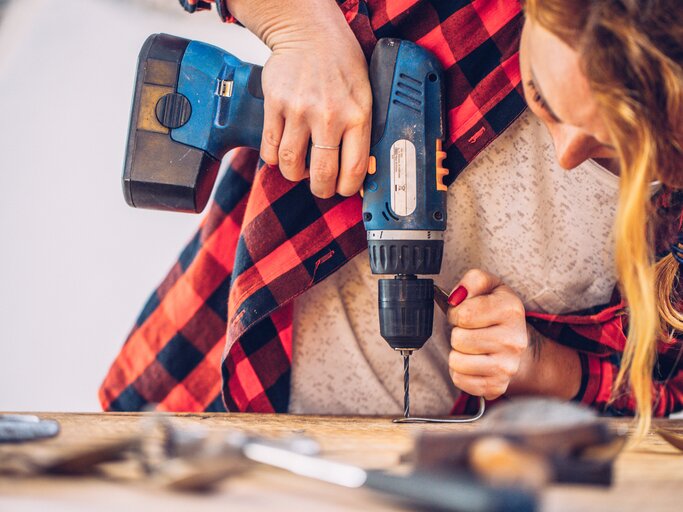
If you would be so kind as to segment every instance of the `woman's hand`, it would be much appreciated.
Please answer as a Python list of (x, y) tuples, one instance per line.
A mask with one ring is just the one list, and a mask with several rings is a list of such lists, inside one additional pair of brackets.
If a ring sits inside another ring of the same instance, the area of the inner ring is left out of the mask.
[(262, 79), (265, 100), (264, 127), (260, 155), (267, 164), (279, 166), (283, 176), (292, 181), (299, 181), (306, 177), (305, 159), (310, 140), (313, 144), (310, 159), (310, 183), (312, 194), (322, 198), (331, 197), (336, 192), (346, 196), (354, 195), (361, 187), (366, 173), (370, 142), (371, 95), (366, 63), (357, 41), (311, 38), (278, 46), (264, 67)]
[(505, 393), (520, 367), (523, 357), (527, 357), (528, 336), (525, 315), (525, 309), (519, 297), (497, 277), (481, 270), (469, 270), (449, 298), (448, 322), (452, 326), (451, 337), (451, 351), (449, 357), (450, 374), (454, 384), (460, 389), (474, 396), (482, 396), (490, 401)]
[(262, 85), (264, 96), (264, 125), (260, 156), (268, 165), (277, 165), (286, 179), (298, 181), (308, 177), (305, 162), (310, 140), (313, 144), (310, 157), (310, 178), (312, 194), (322, 198), (331, 197), (336, 192), (346, 196), (354, 195), (361, 188), (367, 168), (370, 143), (372, 97), (365, 58), (359, 44), (334, 0), (311, 0), (304, 9), (299, 1), (287, 0), (279, 2), (231, 0), (228, 4), (234, 15), (264, 41), (274, 51), (262, 70)]

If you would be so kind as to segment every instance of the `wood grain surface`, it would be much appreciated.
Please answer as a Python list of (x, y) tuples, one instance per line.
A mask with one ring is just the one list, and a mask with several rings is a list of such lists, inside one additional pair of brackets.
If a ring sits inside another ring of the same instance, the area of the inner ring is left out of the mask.
[[(140, 483), (103, 480), (95, 476), (79, 477), (0, 477), (0, 511), (62, 511), (101, 510), (188, 511), (292, 510), (299, 512), (318, 510), (397, 510), (399, 504), (366, 490), (349, 490), (291, 475), (275, 469), (260, 468), (225, 481), (215, 492), (197, 495), (171, 492)], [(194, 428), (201, 426), (211, 431), (237, 430), (276, 438), (300, 434), (315, 438), (320, 444), (325, 457), (370, 468), (399, 468), (403, 455), (411, 450), (414, 435), (422, 430), (447, 431), (476, 429), (478, 425), (396, 425), (387, 418), (365, 417), (333, 417), (253, 414), (179, 414), (171, 418), (179, 427)], [(541, 496), (541, 510), (554, 511), (580, 510), (605, 512), (613, 510), (630, 511), (683, 510), (683, 455), (652, 433), (638, 446), (629, 448), (617, 459), (615, 484), (609, 488), (593, 488), (585, 486), (551, 486)], [(27, 453), (32, 456), (48, 458), (66, 447), (86, 446), (131, 435), (141, 428), (140, 415), (112, 413), (92, 414), (39, 413), (40, 417), (56, 419), (63, 425), (61, 435), (54, 439), (18, 446), (0, 445), (0, 457), (5, 458)], [(666, 426), (683, 432), (683, 421), (667, 421)], [(627, 420), (609, 420), (626, 427)]]

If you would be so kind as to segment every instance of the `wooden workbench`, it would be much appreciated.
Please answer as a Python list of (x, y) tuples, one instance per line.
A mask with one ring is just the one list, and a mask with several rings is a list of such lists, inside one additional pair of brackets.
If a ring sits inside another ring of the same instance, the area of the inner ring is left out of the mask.
[[(324, 510), (396, 510), (396, 504), (366, 490), (348, 490), (290, 475), (275, 469), (264, 469), (237, 476), (221, 485), (216, 492), (201, 495), (183, 494), (152, 488), (147, 485), (106, 481), (95, 477), (43, 477), (21, 478), (0, 477), (0, 511), (109, 511), (197, 511), (290, 510), (300, 512)], [(397, 425), (385, 418), (362, 418), (242, 414), (186, 414), (173, 417), (179, 426), (201, 425), (211, 430), (234, 429), (275, 437), (303, 433), (318, 440), (326, 457), (371, 468), (390, 468), (399, 466), (401, 455), (411, 450), (413, 434), (422, 429), (436, 430), (473, 429), (477, 425)], [(553, 486), (542, 493), (540, 511), (634, 511), (683, 510), (683, 455), (655, 435), (650, 435), (639, 447), (627, 449), (617, 460), (615, 483), (609, 488), (578, 486)], [(7, 450), (48, 451), (68, 443), (75, 445), (123, 436), (136, 429), (140, 420), (137, 414), (44, 414), (40, 417), (57, 419), (63, 430), (58, 438), (17, 447), (0, 446), (0, 454)], [(667, 422), (667, 426), (683, 431), (683, 420)]]

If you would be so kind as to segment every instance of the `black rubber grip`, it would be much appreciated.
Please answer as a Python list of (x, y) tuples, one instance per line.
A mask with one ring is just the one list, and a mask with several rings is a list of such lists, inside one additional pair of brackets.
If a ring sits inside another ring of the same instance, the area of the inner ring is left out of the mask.
[(372, 115), (373, 125), (371, 146), (376, 145), (383, 135), (392, 91), (394, 71), (400, 45), (400, 39), (382, 38), (377, 44), (373, 52), (369, 68), (369, 76), (372, 89), (373, 102), (372, 109)]
[(248, 80), (247, 87), (248, 92), (253, 96), (260, 99), (264, 98), (261, 81), (262, 79), (262, 67), (258, 66), (254, 66)]

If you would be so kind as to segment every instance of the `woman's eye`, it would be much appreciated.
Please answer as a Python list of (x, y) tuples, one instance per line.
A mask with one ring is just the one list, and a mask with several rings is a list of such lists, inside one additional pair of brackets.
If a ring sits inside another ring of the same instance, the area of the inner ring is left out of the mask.
[(549, 114), (552, 115), (544, 99), (537, 90), (533, 81), (529, 80), (527, 83), (528, 87), (532, 90), (532, 101)]

